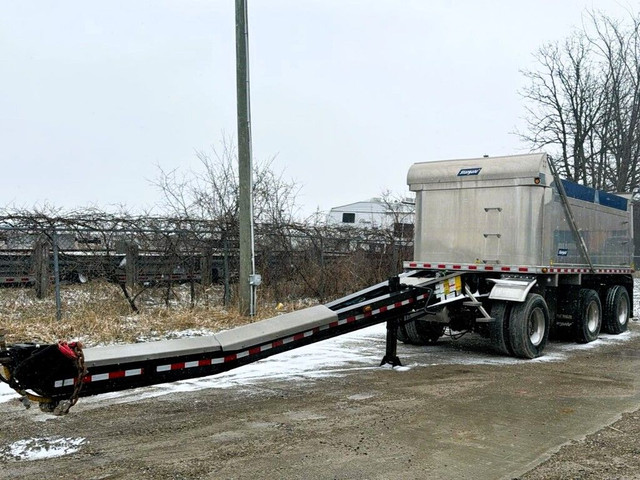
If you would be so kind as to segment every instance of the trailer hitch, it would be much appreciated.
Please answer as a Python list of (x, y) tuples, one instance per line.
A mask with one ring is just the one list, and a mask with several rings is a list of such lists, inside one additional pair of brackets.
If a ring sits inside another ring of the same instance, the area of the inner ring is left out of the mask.
[[(84, 364), (84, 356), (82, 352), (82, 345), (78, 342), (71, 343), (61, 342), (54, 344), (20, 343), (7, 346), (4, 333), (0, 333), (0, 381), (6, 383), (21, 396), (21, 401), (25, 408), (30, 408), (32, 402), (37, 403), (43, 411), (60, 415), (66, 414), (77, 401), (86, 371)], [(60, 397), (52, 397), (49, 393), (56, 378), (61, 376), (74, 378), (74, 387), (72, 395), (68, 398)]]

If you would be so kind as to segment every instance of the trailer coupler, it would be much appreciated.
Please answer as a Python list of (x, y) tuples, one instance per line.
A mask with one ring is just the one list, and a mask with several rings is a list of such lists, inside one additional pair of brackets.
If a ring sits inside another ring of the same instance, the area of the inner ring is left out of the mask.
[[(0, 381), (6, 383), (21, 396), (20, 401), (26, 408), (30, 408), (32, 403), (37, 403), (43, 411), (63, 416), (77, 402), (86, 372), (82, 347), (79, 342), (50, 344), (40, 344), (32, 343), (14, 344), (7, 348), (3, 334), (0, 334)], [(48, 389), (46, 385), (62, 375), (66, 378), (73, 378), (74, 387), (70, 396), (53, 398), (44, 394)]]

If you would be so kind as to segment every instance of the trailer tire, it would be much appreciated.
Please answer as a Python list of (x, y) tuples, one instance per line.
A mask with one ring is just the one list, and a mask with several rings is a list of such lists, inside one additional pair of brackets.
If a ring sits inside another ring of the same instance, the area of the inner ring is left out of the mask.
[(509, 325), (510, 303), (503, 301), (494, 301), (491, 306), (491, 316), (494, 320), (489, 325), (489, 332), (490, 340), (494, 349), (499, 353), (506, 355), (513, 355), (513, 353), (509, 336)]
[(606, 333), (615, 334), (619, 334), (625, 332), (628, 327), (630, 308), (630, 300), (626, 287), (619, 285), (608, 288), (605, 303), (603, 321), (603, 329)]
[(574, 315), (574, 326), (575, 338), (578, 343), (588, 343), (597, 339), (602, 325), (602, 308), (600, 299), (597, 292), (591, 289), (580, 289), (577, 310)]
[(550, 324), (550, 318), (547, 305), (543, 297), (537, 294), (529, 293), (524, 302), (513, 305), (509, 317), (509, 337), (514, 356), (522, 358), (530, 359), (538, 357), (542, 355), (548, 339)]
[(444, 334), (445, 326), (435, 322), (430, 322), (418, 320), (412, 320), (404, 325), (410, 343), (418, 345), (434, 345), (440, 337)]
[(397, 339), (402, 342), (406, 344), (412, 343), (411, 342), (407, 333), (406, 327), (406, 323), (402, 320), (398, 322), (397, 333)]

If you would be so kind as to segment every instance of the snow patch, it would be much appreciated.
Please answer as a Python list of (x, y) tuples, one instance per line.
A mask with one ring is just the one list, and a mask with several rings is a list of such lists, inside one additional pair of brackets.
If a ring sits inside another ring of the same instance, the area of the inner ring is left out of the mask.
[(2, 403), (18, 399), (20, 397), (14, 390), (9, 387), (6, 383), (0, 382), (0, 403)]
[(11, 444), (0, 450), (0, 458), (5, 460), (24, 461), (40, 460), (68, 455), (79, 451), (81, 446), (86, 442), (86, 438), (43, 437), (45, 438), (32, 438), (18, 441)]

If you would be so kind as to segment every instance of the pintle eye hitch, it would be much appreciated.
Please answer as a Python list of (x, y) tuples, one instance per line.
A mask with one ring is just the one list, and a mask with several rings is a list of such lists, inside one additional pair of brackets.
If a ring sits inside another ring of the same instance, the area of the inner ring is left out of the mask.
[[(85, 372), (81, 344), (60, 342), (56, 344), (48, 344), (24, 343), (7, 346), (4, 333), (0, 331), (0, 380), (6, 383), (22, 396), (21, 401), (26, 408), (30, 407), (31, 402), (37, 402), (43, 410), (65, 415), (76, 402)], [(49, 385), (62, 376), (74, 378), (76, 386), (71, 398), (49, 398), (44, 392), (50, 391)]]

